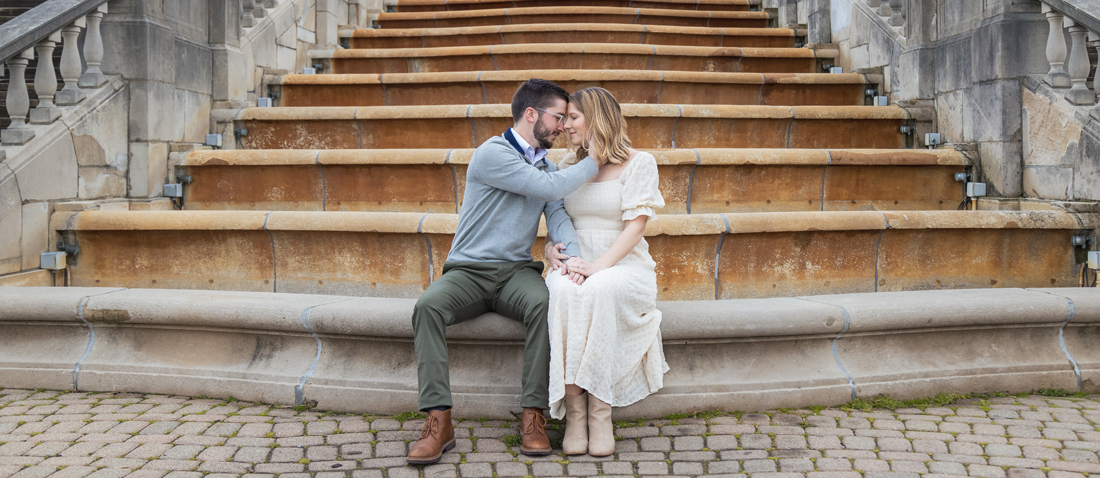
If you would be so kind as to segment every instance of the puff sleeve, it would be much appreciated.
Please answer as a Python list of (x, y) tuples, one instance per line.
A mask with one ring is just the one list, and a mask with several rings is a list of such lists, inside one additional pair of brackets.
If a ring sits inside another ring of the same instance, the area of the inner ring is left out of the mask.
[(665, 203), (658, 187), (659, 181), (657, 164), (654, 157), (648, 153), (639, 152), (623, 172), (621, 178), (623, 182), (621, 208), (623, 212), (622, 220), (626, 221), (634, 219), (642, 215), (648, 215), (652, 220), (656, 215), (655, 209), (663, 208)]

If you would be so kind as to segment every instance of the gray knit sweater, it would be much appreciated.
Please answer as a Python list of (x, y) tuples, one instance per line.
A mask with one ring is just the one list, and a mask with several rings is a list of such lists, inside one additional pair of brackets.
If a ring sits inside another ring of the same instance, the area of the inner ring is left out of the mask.
[(447, 261), (497, 262), (532, 261), (531, 249), (536, 239), (540, 215), (545, 213), (549, 235), (552, 240), (566, 245), (565, 253), (576, 257), (580, 252), (572, 222), (565, 211), (562, 199), (597, 174), (599, 168), (593, 159), (587, 158), (569, 168), (559, 171), (554, 163), (546, 161), (533, 166), (504, 138), (495, 135), (477, 148), (467, 169), (466, 184), (457, 230)]

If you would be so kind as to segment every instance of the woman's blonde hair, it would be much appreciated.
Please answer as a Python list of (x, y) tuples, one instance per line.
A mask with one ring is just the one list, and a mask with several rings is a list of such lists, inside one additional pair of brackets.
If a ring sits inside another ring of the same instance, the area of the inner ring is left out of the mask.
[(611, 93), (600, 87), (591, 87), (577, 91), (570, 96), (570, 101), (584, 116), (587, 129), (585, 140), (581, 146), (576, 147), (576, 156), (569, 162), (574, 163), (594, 153), (598, 158), (618, 165), (628, 160), (631, 142), (627, 134), (626, 121), (622, 114), (619, 104)]

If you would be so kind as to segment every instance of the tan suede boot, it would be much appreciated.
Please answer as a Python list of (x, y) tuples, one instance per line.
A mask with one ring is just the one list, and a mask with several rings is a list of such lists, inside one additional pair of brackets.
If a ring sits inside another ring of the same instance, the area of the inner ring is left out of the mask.
[(615, 450), (615, 443), (611, 418), (612, 405), (602, 401), (588, 393), (588, 451), (589, 455), (597, 457), (607, 456), (613, 454)]
[(588, 424), (587, 411), (588, 393), (577, 395), (565, 395), (564, 399), (566, 411), (566, 428), (562, 444), (563, 452), (567, 455), (580, 455), (588, 453)]

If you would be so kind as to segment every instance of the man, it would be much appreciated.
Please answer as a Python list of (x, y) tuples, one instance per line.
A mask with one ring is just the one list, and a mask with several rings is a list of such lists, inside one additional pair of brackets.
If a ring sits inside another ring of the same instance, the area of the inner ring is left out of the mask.
[(432, 284), (419, 299), (413, 311), (414, 344), (418, 363), (419, 409), (428, 415), (419, 440), (411, 447), (406, 461), (411, 464), (435, 464), (455, 444), (450, 412), (451, 404), (445, 327), (494, 311), (515, 320), (522, 320), (526, 328), (522, 392), (522, 454), (547, 455), (550, 451), (543, 412), (548, 406), (549, 343), (547, 322), (548, 292), (542, 277), (543, 263), (534, 261), (530, 252), (536, 238), (540, 215), (545, 214), (550, 238), (564, 245), (564, 255), (554, 250), (550, 259), (556, 267), (564, 257), (580, 255), (575, 232), (561, 200), (598, 173), (598, 165), (590, 157), (561, 172), (554, 163), (545, 160), (547, 150), (563, 130), (569, 94), (553, 82), (533, 78), (520, 86), (512, 98), (513, 127), (477, 148), (468, 167), (465, 192), (456, 234), (441, 277)]

